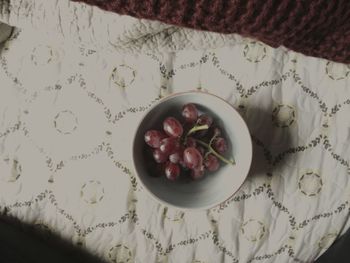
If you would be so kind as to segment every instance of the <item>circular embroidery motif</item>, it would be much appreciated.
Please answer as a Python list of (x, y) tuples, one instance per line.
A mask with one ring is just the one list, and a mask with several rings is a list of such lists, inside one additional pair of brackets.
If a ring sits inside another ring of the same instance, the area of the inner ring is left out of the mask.
[(315, 196), (321, 191), (323, 183), (321, 177), (316, 173), (312, 171), (308, 171), (301, 176), (298, 183), (298, 187), (301, 192), (302, 193), (307, 196)]
[(99, 202), (103, 199), (104, 195), (104, 189), (99, 181), (97, 181), (91, 180), (83, 185), (81, 189), (81, 197), (86, 203), (91, 204), (95, 204)]
[(244, 223), (243, 224), (241, 228), (241, 231), (243, 235), (244, 235), (246, 239), (252, 242), (255, 242), (262, 239), (265, 234), (266, 230), (265, 225), (260, 221), (254, 219), (250, 219)]
[(267, 50), (266, 52), (266, 47), (262, 44), (258, 42), (252, 42), (245, 45), (243, 52), (244, 57), (250, 62), (257, 63), (262, 61), (266, 56)]
[(295, 122), (296, 118), (296, 112), (294, 108), (294, 107), (287, 105), (278, 105), (273, 109), (272, 116), (272, 122), (273, 122), (275, 126), (282, 128), (286, 128), (290, 126)]
[(341, 80), (347, 78), (350, 74), (350, 66), (348, 65), (344, 65), (340, 63), (328, 62), (327, 62), (325, 71), (328, 77), (333, 80)]
[(113, 69), (111, 76), (111, 81), (116, 85), (123, 88), (132, 84), (135, 79), (136, 75), (136, 71), (130, 67), (126, 65), (119, 65)]
[(37, 47), (36, 47), (32, 50), (31, 59), (34, 65), (41, 66), (46, 65), (51, 63), (57, 59), (57, 55), (54, 51), (50, 46), (45, 46), (41, 45)]
[(130, 249), (126, 246), (122, 244), (118, 244), (110, 249), (108, 255), (111, 261), (115, 263), (129, 263), (133, 262), (132, 259), (132, 253)]
[(78, 122), (77, 118), (72, 112), (68, 110), (65, 110), (60, 112), (55, 116), (54, 121), (54, 126), (58, 132), (63, 134), (66, 135), (70, 134), (76, 130), (77, 128)]

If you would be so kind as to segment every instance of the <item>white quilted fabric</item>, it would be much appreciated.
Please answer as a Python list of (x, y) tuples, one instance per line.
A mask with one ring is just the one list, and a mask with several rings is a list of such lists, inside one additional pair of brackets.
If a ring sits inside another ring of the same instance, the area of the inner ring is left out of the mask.
[(220, 47), (235, 43), (242, 38), (237, 35), (226, 35), (199, 31), (171, 26), (159, 22), (137, 19), (127, 16), (122, 16), (103, 11), (97, 8), (67, 0), (8, 0), (0, 2), (0, 21), (22, 28), (34, 29), (46, 35), (56, 42), (71, 41), (77, 44), (110, 51), (114, 52), (115, 50), (131, 52), (161, 51), (166, 52), (188, 49), (198, 49)]
[[(311, 262), (325, 251), (349, 226), (350, 173), (349, 160), (350, 122), (348, 116), (350, 109), (350, 66), (308, 57), (281, 49), (273, 49), (260, 43), (233, 35), (225, 36), (194, 31), (103, 12), (97, 9), (65, 1), (23, 0), (2, 2), (0, 20), (23, 29), (14, 33), (1, 49), (0, 64), (0, 203), (1, 211), (58, 234), (110, 262)], [(203, 212), (185, 212), (162, 206), (149, 198), (137, 181), (131, 169), (131, 134), (146, 109), (168, 93), (197, 89), (213, 93), (227, 100), (239, 110), (248, 124), (254, 143), (253, 165), (249, 177), (238, 193), (216, 208)]]

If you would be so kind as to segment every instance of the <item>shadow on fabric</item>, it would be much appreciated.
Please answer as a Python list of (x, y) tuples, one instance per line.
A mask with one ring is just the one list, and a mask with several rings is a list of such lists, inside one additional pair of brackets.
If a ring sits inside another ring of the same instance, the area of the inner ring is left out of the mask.
[(103, 263), (106, 262), (88, 253), (81, 248), (76, 246), (61, 238), (44, 228), (39, 228), (35, 226), (23, 223), (14, 218), (4, 216), (0, 216), (0, 262), (3, 263), (70, 263)]
[(272, 111), (267, 111), (263, 109), (255, 107), (250, 107), (245, 115), (242, 116), (246, 122), (252, 137), (253, 153), (252, 163), (249, 175), (250, 178), (264, 177), (282, 166), (292, 156), (288, 155), (284, 156), (282, 161), (278, 161), (278, 155), (291, 148), (292, 146), (292, 137), (291, 130), (288, 128), (278, 127), (274, 125)]

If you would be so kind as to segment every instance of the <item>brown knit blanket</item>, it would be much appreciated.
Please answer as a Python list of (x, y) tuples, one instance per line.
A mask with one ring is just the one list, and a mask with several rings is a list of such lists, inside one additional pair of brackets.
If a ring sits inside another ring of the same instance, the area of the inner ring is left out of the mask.
[(343, 63), (350, 63), (350, 0), (210, 0), (102, 0), (74, 0), (97, 6), (102, 9), (135, 17), (161, 21), (170, 24), (202, 30), (224, 33), (236, 33), (246, 36), (255, 38), (273, 47), (284, 46), (295, 51), (311, 56), (320, 57)]

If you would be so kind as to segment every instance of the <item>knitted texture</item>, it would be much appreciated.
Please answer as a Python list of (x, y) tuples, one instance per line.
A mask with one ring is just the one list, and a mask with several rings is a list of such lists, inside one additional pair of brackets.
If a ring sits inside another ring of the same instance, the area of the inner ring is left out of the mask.
[(260, 40), (273, 47), (284, 46), (295, 51), (311, 56), (320, 57), (343, 63), (350, 63), (350, 0), (74, 0), (97, 6), (105, 10), (140, 18), (162, 21), (169, 24), (197, 29), (222, 33), (235, 33)]

